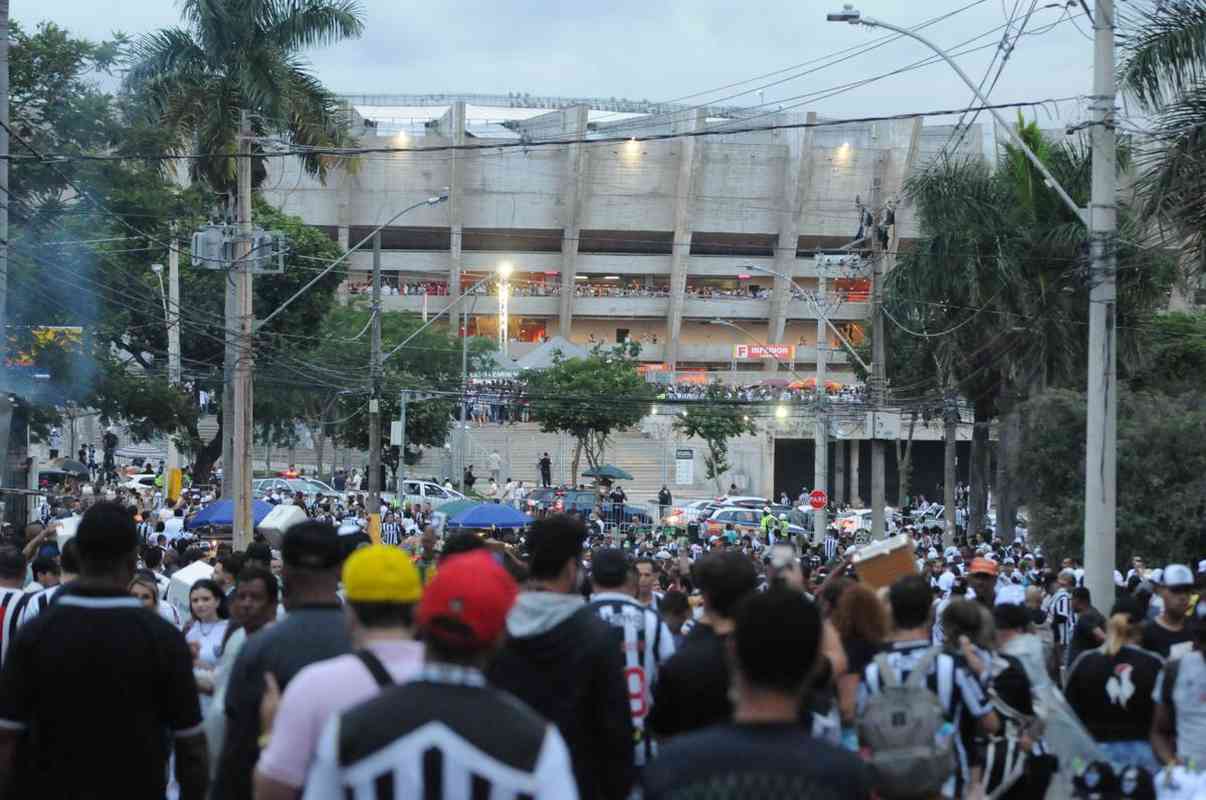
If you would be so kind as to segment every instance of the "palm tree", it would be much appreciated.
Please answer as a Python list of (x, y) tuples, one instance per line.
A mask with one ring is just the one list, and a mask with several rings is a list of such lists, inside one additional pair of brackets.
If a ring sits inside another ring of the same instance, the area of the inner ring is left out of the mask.
[(1141, 209), (1145, 223), (1167, 230), (1183, 254), (1189, 275), (1200, 280), (1206, 264), (1206, 127), (1206, 3), (1201, 0), (1164, 0), (1148, 13), (1122, 13), (1122, 62), (1119, 69), (1120, 89), (1136, 102), (1140, 111), (1154, 119), (1154, 133), (1136, 155), (1141, 173), (1136, 187), (1143, 199)]
[[(350, 140), (335, 97), (308, 70), (298, 53), (306, 48), (358, 37), (364, 28), (356, 0), (182, 0), (181, 9), (184, 27), (166, 28), (142, 37), (133, 47), (127, 87), (144, 98), (181, 152), (196, 151), (209, 156), (189, 161), (192, 178), (205, 180), (214, 191), (227, 192), (234, 186), (236, 141), (241, 111), (249, 112), (255, 135), (282, 135), (298, 148), (345, 146)], [(309, 174), (325, 177), (327, 164), (319, 154), (302, 155), (302, 163)], [(257, 164), (255, 182), (263, 180), (262, 164)]]
[[(1087, 231), (1043, 181), (1043, 177), (1018, 149), (1006, 146), (994, 168), (978, 159), (944, 160), (906, 182), (906, 192), (921, 216), (922, 237), (918, 248), (902, 256), (886, 285), (889, 307), (912, 321), (913, 330), (928, 334), (939, 377), (947, 371), (974, 409), (969, 529), (978, 530), (987, 506), (989, 424), (999, 417), (997, 491), (999, 524), (1011, 525), (1018, 494), (1011, 489), (1013, 457), (1021, 446), (1021, 427), (1015, 411), (1023, 399), (1055, 382), (1083, 388), (1088, 310)], [(1120, 208), (1119, 285), (1120, 327), (1145, 317), (1164, 300), (1170, 273), (1167, 260), (1135, 246), (1135, 214)], [(1083, 204), (1090, 194), (1091, 154), (1083, 140), (1052, 145), (1035, 126), (1019, 120), (1019, 134), (1076, 201)], [(936, 379), (930, 390), (938, 398), (946, 387)], [(1119, 165), (1128, 163), (1124, 147)], [(1133, 336), (1123, 343), (1134, 347)]]

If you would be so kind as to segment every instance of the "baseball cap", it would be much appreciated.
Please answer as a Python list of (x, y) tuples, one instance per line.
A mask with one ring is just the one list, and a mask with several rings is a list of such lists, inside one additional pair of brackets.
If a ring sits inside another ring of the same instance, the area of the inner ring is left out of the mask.
[(372, 545), (357, 550), (348, 557), (342, 568), (342, 582), (346, 599), (351, 602), (375, 602), (404, 604), (417, 602), (422, 595), (422, 584), (416, 568), (405, 552), (398, 548), (386, 545)]
[(980, 557), (973, 559), (968, 573), (972, 574), (981, 573), (996, 576), (998, 575), (998, 567), (997, 563), (987, 558)]
[(1193, 574), (1187, 565), (1179, 564), (1170, 564), (1164, 568), (1162, 576), (1162, 584), (1168, 588), (1191, 587), (1195, 584)]
[(468, 649), (485, 649), (497, 641), (504, 631), (507, 616), (518, 594), (518, 586), (512, 577), (488, 551), (478, 550), (446, 558), (422, 594), (417, 617), (418, 625), (429, 639)]

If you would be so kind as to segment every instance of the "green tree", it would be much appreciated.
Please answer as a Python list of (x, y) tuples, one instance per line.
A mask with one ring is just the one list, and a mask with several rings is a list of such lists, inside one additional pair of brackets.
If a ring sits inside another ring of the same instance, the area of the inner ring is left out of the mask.
[[(226, 192), (235, 186), (235, 160), (228, 155), (235, 152), (241, 111), (250, 113), (255, 136), (282, 135), (297, 148), (319, 148), (348, 145), (347, 121), (339, 111), (337, 100), (307, 69), (299, 54), (302, 50), (359, 37), (363, 30), (360, 5), (352, 0), (182, 0), (181, 9), (184, 26), (164, 29), (141, 37), (134, 45), (126, 85), (146, 98), (152, 112), (178, 148), (213, 155), (189, 161), (193, 178), (203, 178), (215, 191)], [(301, 156), (303, 165), (310, 173), (324, 178), (329, 162), (315, 152)], [(264, 179), (263, 165), (257, 161), (255, 184)]]
[(576, 442), (570, 481), (576, 485), (581, 456), (585, 454), (590, 468), (602, 467), (607, 443), (611, 434), (635, 426), (650, 410), (653, 392), (636, 367), (640, 346), (635, 341), (605, 349), (597, 345), (587, 358), (567, 358), (556, 352), (554, 365), (548, 369), (527, 372), (524, 376), (531, 401), (532, 417), (545, 432), (565, 432), (574, 437)]
[(698, 437), (704, 440), (709, 451), (705, 457), (706, 477), (715, 481), (718, 494), (724, 494), (721, 477), (731, 468), (727, 461), (729, 440), (743, 435), (757, 433), (757, 428), (743, 406), (734, 402), (725, 386), (719, 382), (709, 384), (703, 397), (696, 402), (686, 403), (674, 423), (674, 429), (686, 437)]
[(1206, 4), (1200, 0), (1169, 0), (1159, 3), (1152, 12), (1132, 15), (1120, 8), (1128, 33), (1121, 41), (1120, 87), (1135, 103), (1138, 110), (1154, 121), (1154, 134), (1144, 138), (1138, 152), (1140, 208), (1151, 229), (1165, 229), (1173, 245), (1183, 253), (1187, 276), (1200, 289), (1206, 260), (1206, 178), (1206, 133), (1201, 124), (1206, 115)]
[[(1206, 519), (1202, 498), (1206, 492), (1206, 408), (1197, 397), (1124, 390), (1120, 394), (1118, 425), (1118, 456), (1117, 567), (1136, 554), (1161, 563), (1197, 559), (1205, 543), (1202, 536)], [(1020, 459), (1027, 490), (1030, 535), (1043, 546), (1050, 564), (1065, 556), (1079, 556), (1083, 551), (1085, 443), (1086, 405), (1084, 394), (1056, 388), (1022, 405), (1027, 445)]]

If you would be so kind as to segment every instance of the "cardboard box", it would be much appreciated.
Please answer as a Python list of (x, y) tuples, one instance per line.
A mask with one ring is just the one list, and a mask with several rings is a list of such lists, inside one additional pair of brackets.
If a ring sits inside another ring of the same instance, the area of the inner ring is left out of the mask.
[(860, 581), (873, 589), (889, 586), (902, 577), (917, 574), (913, 539), (907, 534), (901, 534), (864, 546), (855, 553), (853, 565)]

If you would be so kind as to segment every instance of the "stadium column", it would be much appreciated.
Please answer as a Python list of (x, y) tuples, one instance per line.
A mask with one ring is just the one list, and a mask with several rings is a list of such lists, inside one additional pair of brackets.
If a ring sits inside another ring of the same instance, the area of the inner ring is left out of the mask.
[[(692, 198), (697, 183), (701, 160), (699, 156), (699, 137), (687, 136), (676, 141), (679, 147), (679, 167), (674, 200), (674, 226), (670, 288), (670, 300), (665, 351), (667, 368), (672, 371), (677, 368), (678, 349), (685, 301), (685, 287), (688, 268), (692, 234), (690, 226)], [(704, 128), (706, 117), (705, 109), (697, 109), (689, 123), (688, 131), (699, 131)], [(675, 123), (675, 129), (682, 124)]]
[[(813, 149), (814, 129), (806, 126), (800, 133), (799, 144), (791, 168), (787, 171), (778, 219), (778, 236), (774, 257), (774, 269), (777, 274), (774, 281), (768, 319), (767, 342), (773, 344), (783, 343), (791, 295), (791, 282), (787, 279), (795, 274), (801, 215), (812, 187), (814, 167)], [(780, 363), (774, 358), (768, 358), (764, 360), (766, 370), (777, 371)], [(816, 112), (809, 112), (805, 121), (810, 126), (816, 123)]]
[[(466, 335), (468, 330), (468, 316), (462, 314), (461, 307), (456, 304), (462, 293), (462, 270), (463, 266), (462, 247), (464, 206), (462, 195), (466, 155), (464, 151), (454, 149), (451, 153), (448, 209), (450, 234), (448, 300), (451, 305), (448, 315), (450, 329), (454, 334), (461, 331), (463, 318)], [(464, 101), (457, 101), (452, 104), (442, 121), (447, 127), (446, 134), (450, 144), (456, 148), (465, 144), (465, 115), (466, 105)]]
[(841, 506), (846, 500), (846, 467), (845, 463), (847, 446), (845, 440), (838, 439), (834, 443), (834, 460), (835, 464), (832, 495), (835, 506)]
[(560, 283), (562, 289), (559, 299), (559, 335), (567, 340), (571, 339), (577, 259), (579, 245), (581, 213), (586, 202), (586, 183), (584, 179), (586, 173), (589, 154), (589, 148), (580, 141), (586, 137), (589, 105), (578, 105), (561, 111), (562, 124), (561, 131), (562, 135), (577, 141), (566, 149), (565, 171), (561, 191), (565, 216), (562, 226), (563, 234), (561, 258)]

